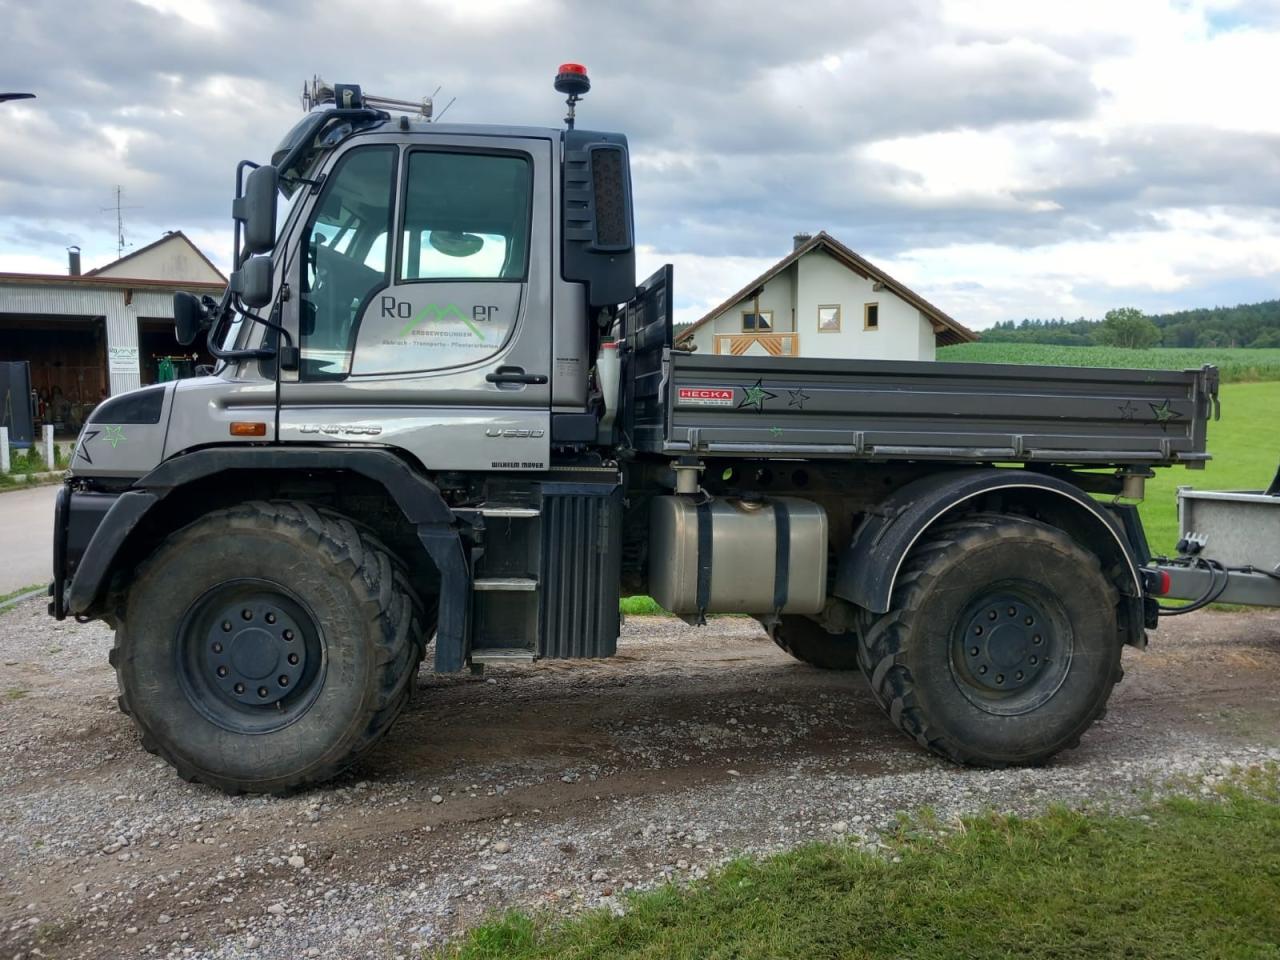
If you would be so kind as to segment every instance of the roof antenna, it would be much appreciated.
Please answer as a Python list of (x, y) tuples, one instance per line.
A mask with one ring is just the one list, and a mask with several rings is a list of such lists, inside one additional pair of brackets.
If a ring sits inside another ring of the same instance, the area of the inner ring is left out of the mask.
[(122, 205), (122, 187), (118, 185), (114, 189), (115, 201), (115, 206), (99, 208), (103, 212), (114, 211), (116, 215), (117, 237), (117, 258), (123, 258), (126, 245), (122, 212), (126, 209), (141, 209), (141, 206), (128, 206)]
[(585, 66), (577, 63), (564, 63), (559, 66), (557, 75), (554, 82), (555, 89), (567, 97), (566, 101), (568, 112), (565, 118), (565, 122), (568, 129), (574, 129), (576, 104), (590, 89), (590, 83)]

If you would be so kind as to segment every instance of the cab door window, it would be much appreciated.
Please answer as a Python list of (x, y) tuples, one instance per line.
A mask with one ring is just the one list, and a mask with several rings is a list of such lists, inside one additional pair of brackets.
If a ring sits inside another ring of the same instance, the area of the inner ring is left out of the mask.
[(379, 292), (364, 309), (351, 373), (358, 375), (435, 371), (485, 361), (503, 349), (515, 331), (523, 305), (528, 272), (534, 165), (528, 154), (418, 149), (408, 153), (396, 285)]
[(303, 234), (305, 257), (302, 271), (300, 342), (303, 379), (328, 379), (345, 377), (350, 371), (357, 321), (371, 295), (389, 283), (396, 148), (392, 146), (374, 146), (355, 149), (344, 155), (328, 178), (320, 201), (314, 209)]
[(470, 153), (417, 151), (410, 154), (406, 190), (401, 278), (405, 280), (523, 280), (526, 275), (532, 179), (529, 158), (517, 155), (487, 155)]

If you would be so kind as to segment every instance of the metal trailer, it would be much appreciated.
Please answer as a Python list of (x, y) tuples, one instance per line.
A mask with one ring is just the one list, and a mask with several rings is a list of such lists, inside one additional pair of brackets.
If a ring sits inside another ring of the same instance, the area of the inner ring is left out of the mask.
[[(672, 348), (672, 268), (637, 285), (627, 138), (573, 126), (573, 105), (589, 85), (582, 69), (568, 64), (556, 79), (571, 108), (567, 129), (445, 124), (388, 112), (405, 102), (366, 97), (355, 84), (311, 89), (319, 103), (284, 139), (270, 164), (241, 163), (233, 208), (235, 269), (223, 300), (174, 298), (179, 339), (205, 337), (219, 364), (212, 375), (148, 387), (104, 401), (84, 427), (56, 509), (51, 614), (108, 622), (122, 706), (145, 745), (187, 777), (230, 791), (281, 792), (326, 780), (353, 763), (387, 731), (409, 697), (430, 640), (440, 673), (543, 658), (605, 657), (617, 648), (620, 595), (647, 593), (695, 624), (716, 613), (751, 614), (790, 655), (819, 668), (862, 670), (889, 719), (918, 744), (955, 761), (990, 766), (1037, 763), (1077, 743), (1106, 706), (1125, 645), (1143, 645), (1159, 618), (1135, 503), (1154, 468), (1202, 468), (1219, 385), (1215, 368), (1179, 372), (699, 356)], [(278, 223), (277, 194), (292, 202)]]
[(1192, 601), (1188, 606), (1164, 611), (1168, 613), (1189, 612), (1215, 602), (1280, 607), (1280, 471), (1266, 490), (1234, 491), (1203, 491), (1183, 486), (1177, 491), (1180, 535), (1176, 559), (1160, 558), (1151, 561), (1146, 575), (1152, 580), (1152, 593), (1162, 597)]

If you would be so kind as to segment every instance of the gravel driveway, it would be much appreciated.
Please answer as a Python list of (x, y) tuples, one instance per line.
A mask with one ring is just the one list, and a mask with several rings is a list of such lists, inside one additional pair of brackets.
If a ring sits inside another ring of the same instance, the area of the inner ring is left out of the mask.
[(774, 851), (815, 837), (873, 841), (898, 811), (930, 806), (943, 817), (987, 807), (1030, 812), (1052, 801), (1126, 803), (1171, 779), (1218, 775), (1231, 767), (1280, 757), (1280, 613), (1202, 613), (1166, 622), (1148, 653), (1125, 651), (1126, 671), (1109, 714), (1074, 750), (1042, 769), (995, 772), (959, 769), (924, 753), (889, 727), (858, 676), (818, 672), (786, 658), (749, 619), (718, 619), (701, 631), (668, 619), (632, 618), (614, 660), (578, 664), (555, 662), (490, 671), (487, 677), (428, 677), (388, 739), (351, 776), (290, 799), (232, 798), (184, 782), (141, 749), (129, 721), (116, 711), (105, 626), (51, 622), (39, 602), (27, 602), (0, 618), (0, 957), (397, 957), (450, 936), (485, 914), (514, 904), (567, 910), (618, 902), (621, 891), (696, 876), (735, 853)]

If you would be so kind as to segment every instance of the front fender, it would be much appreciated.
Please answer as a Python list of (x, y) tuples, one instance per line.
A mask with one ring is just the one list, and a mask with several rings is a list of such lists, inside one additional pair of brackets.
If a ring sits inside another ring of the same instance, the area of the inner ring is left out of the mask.
[(445, 673), (463, 668), (470, 627), (471, 584), (468, 557), (452, 512), (435, 485), (392, 452), (379, 448), (336, 447), (263, 447), (247, 446), (206, 448), (172, 458), (139, 479), (131, 489), (121, 494), (102, 518), (70, 580), (64, 604), (60, 597), (59, 575), (55, 572), (54, 615), (90, 615), (101, 601), (121, 554), (148, 551), (155, 545), (134, 542), (137, 528), (161, 502), (195, 481), (222, 474), (233, 484), (237, 473), (262, 470), (313, 472), (337, 469), (358, 473), (382, 485), (409, 523), (415, 526), (419, 539), (439, 572), (441, 584), (436, 639), (436, 670)]

